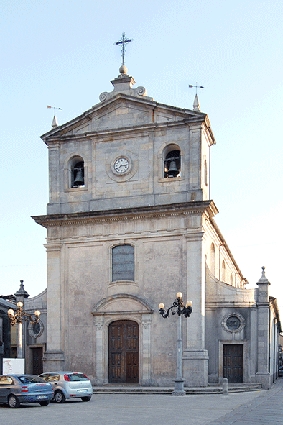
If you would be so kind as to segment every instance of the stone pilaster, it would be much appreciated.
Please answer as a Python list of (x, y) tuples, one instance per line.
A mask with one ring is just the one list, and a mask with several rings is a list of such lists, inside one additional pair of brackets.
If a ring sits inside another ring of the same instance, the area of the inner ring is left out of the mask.
[(142, 366), (141, 381), (141, 385), (148, 386), (152, 384), (151, 379), (151, 319), (151, 315), (144, 314), (142, 318), (142, 335), (141, 333), (142, 338), (141, 343), (142, 341), (142, 348), (141, 346), (142, 351), (141, 356), (142, 354)]
[(187, 250), (187, 298), (192, 301), (192, 305), (193, 311), (190, 317), (186, 321), (186, 327), (187, 331), (186, 340), (186, 346), (183, 351), (183, 377), (185, 381), (185, 386), (192, 387), (204, 387), (208, 385), (208, 352), (205, 348), (205, 263), (202, 259), (203, 255), (203, 233), (197, 233), (189, 236), (187, 240), (188, 245)]
[(105, 383), (104, 378), (104, 341), (103, 334), (104, 336), (103, 324), (104, 322), (102, 317), (98, 316), (94, 318), (95, 324), (95, 331), (96, 329), (95, 335), (96, 341), (95, 348), (96, 346), (95, 357), (96, 365), (95, 369), (96, 375), (95, 379), (97, 385), (101, 385)]
[(60, 264), (61, 244), (46, 244), (48, 263), (48, 267), (47, 271), (48, 277), (47, 300), (48, 309), (47, 314), (47, 348), (43, 358), (43, 365), (44, 371), (60, 370), (64, 369), (65, 361), (64, 351), (62, 345), (62, 337), (63, 327), (62, 320), (61, 279)]
[(256, 380), (261, 384), (264, 389), (269, 389), (271, 385), (271, 378), (269, 366), (269, 287), (270, 283), (265, 275), (265, 269), (266, 268), (262, 267), (262, 275), (257, 283), (258, 287), (257, 296), (258, 324), (257, 332), (258, 336), (257, 341), (258, 341), (257, 350), (257, 365)]

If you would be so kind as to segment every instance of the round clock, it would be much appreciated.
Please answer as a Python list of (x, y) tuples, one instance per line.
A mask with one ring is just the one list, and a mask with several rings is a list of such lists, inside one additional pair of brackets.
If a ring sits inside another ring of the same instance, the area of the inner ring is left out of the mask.
[(120, 157), (115, 160), (113, 165), (115, 172), (119, 174), (123, 174), (127, 172), (129, 169), (130, 164), (128, 159), (124, 157)]

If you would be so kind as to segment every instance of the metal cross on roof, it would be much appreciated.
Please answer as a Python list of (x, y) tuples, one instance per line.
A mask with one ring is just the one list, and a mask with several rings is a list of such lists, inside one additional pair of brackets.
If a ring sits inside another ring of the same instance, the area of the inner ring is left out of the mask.
[(132, 39), (127, 39), (124, 32), (123, 34), (122, 32), (122, 36), (121, 40), (118, 41), (113, 44), (118, 45), (122, 45), (121, 48), (122, 64), (123, 65), (125, 65), (125, 50), (126, 52), (125, 46), (128, 42), (129, 43), (133, 41)]

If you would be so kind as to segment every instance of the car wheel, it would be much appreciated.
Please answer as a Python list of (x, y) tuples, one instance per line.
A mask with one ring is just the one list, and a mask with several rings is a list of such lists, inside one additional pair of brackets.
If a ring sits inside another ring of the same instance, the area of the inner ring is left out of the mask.
[(39, 402), (40, 406), (48, 406), (50, 402), (48, 401), (43, 401)]
[(18, 408), (20, 405), (20, 403), (18, 399), (15, 395), (13, 395), (13, 394), (9, 396), (8, 400), (8, 404), (10, 408)]
[(85, 402), (90, 401), (91, 397), (90, 396), (86, 396), (81, 398), (83, 402)]
[(54, 395), (54, 401), (57, 403), (64, 403), (65, 401), (65, 395), (61, 392), (63, 391), (56, 391)]

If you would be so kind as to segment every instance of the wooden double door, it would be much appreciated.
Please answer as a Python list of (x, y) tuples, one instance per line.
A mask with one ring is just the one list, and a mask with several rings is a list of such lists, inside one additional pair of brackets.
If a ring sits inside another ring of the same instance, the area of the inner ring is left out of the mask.
[(108, 331), (108, 348), (109, 352), (108, 357), (108, 383), (139, 383), (139, 325), (134, 321), (122, 320), (110, 323)]
[(243, 383), (243, 344), (223, 344), (223, 377), (228, 379), (228, 382), (235, 383)]

